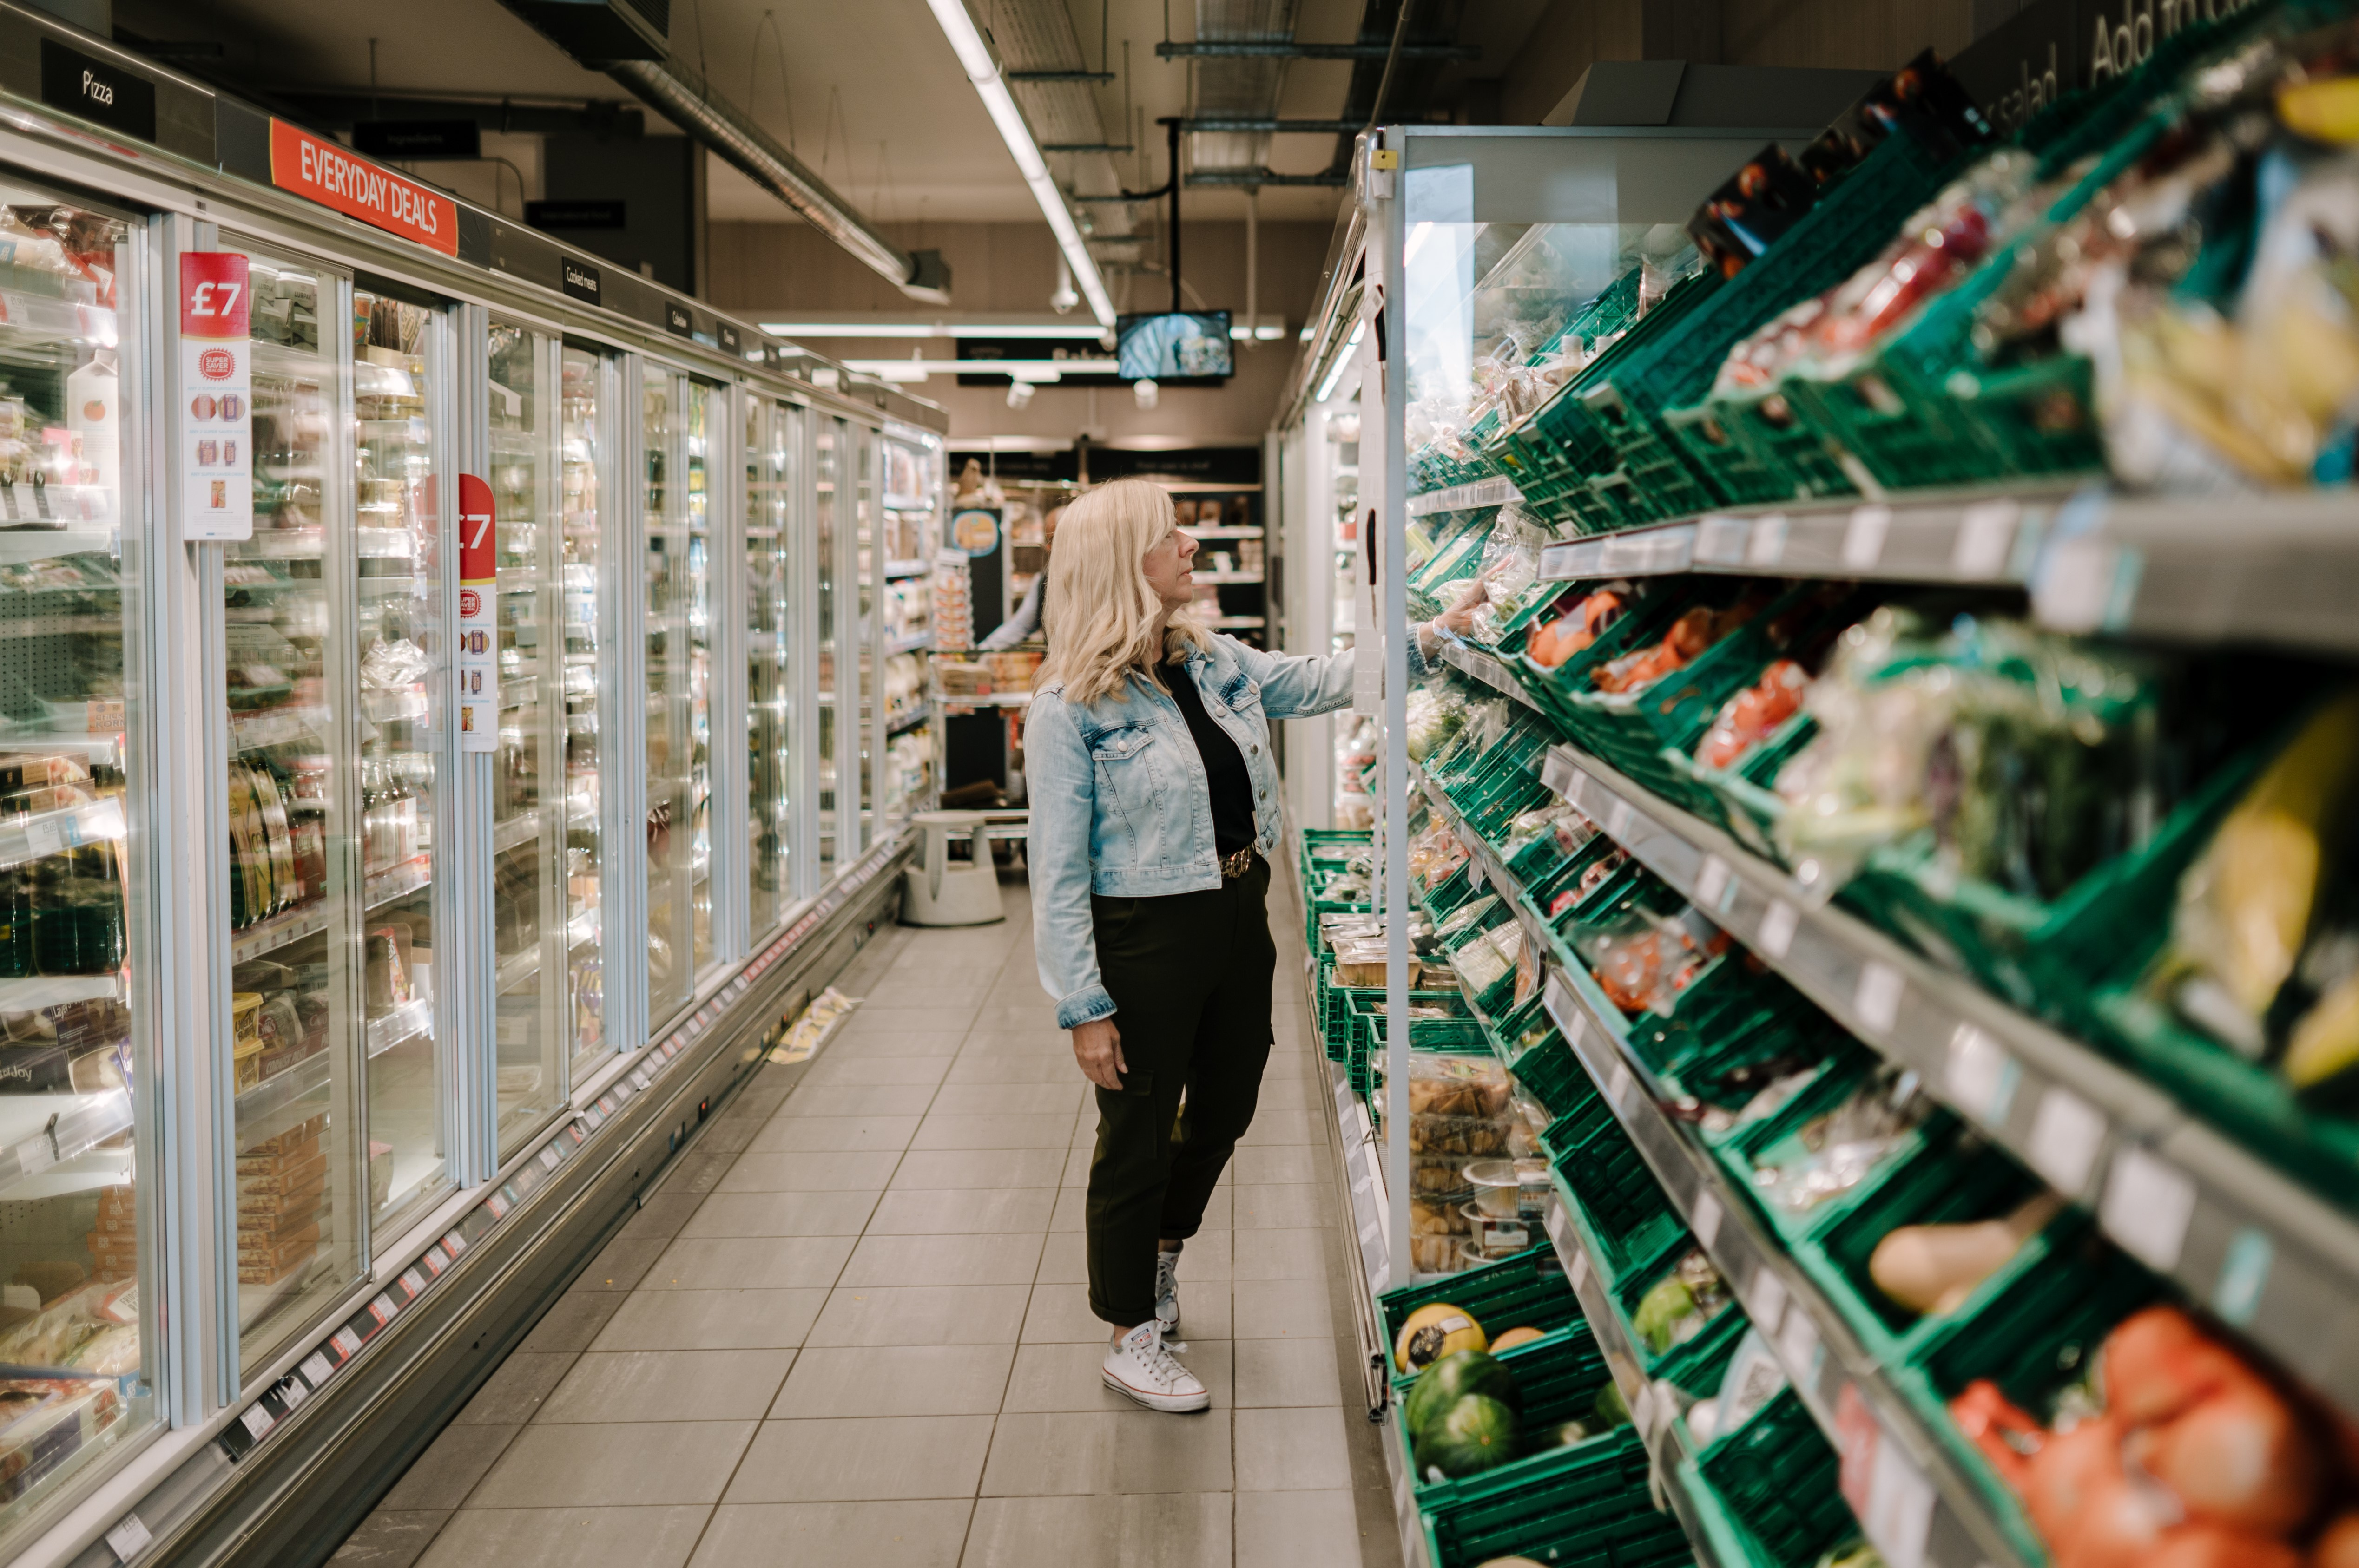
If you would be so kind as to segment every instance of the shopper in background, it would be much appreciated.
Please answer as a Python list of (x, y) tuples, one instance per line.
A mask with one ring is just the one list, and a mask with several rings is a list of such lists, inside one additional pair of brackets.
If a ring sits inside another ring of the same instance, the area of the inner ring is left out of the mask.
[[(1062, 544), (1043, 573), (1049, 651), (1028, 711), (1025, 744), (1031, 802), (1028, 849), (1038, 970), (1101, 1110), (1086, 1205), (1090, 1307), (1115, 1329), (1103, 1364), (1105, 1385), (1157, 1411), (1203, 1411), (1209, 1392), (1171, 1354), (1180, 1325), (1175, 1271), (1183, 1242), (1199, 1229), (1211, 1192), (1254, 1114), (1270, 1043), (1275, 948), (1266, 911), (1269, 862), (1282, 832), (1269, 721), (1342, 708), (1353, 692), (1353, 651), (1317, 657), (1269, 654), (1210, 632), (1192, 607), (1194, 540), (1180, 531), (1169, 495), (1148, 481), (1119, 480), (1085, 493), (1065, 510)], [(1414, 627), (1409, 666), (1421, 675), (1436, 641), (1431, 624)]]
[[(977, 644), (981, 652), (1007, 650), (1038, 635), (1041, 619), (1041, 606), (1049, 574), (1044, 561), (1043, 569), (1036, 575), (1015, 613)], [(1061, 505), (1048, 512), (1044, 521), (1044, 555), (1053, 552), (1056, 532), (1067, 508)]]

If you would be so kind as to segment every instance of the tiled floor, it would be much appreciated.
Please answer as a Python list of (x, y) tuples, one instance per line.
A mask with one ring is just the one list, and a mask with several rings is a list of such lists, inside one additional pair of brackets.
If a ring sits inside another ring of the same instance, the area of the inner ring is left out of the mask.
[(655, 1568), (854, 1564), (859, 1568), (1392, 1568), (1399, 1561), (1382, 1458), (1362, 1405), (1311, 1036), (1301, 995), (1299, 919), (1274, 908), (1280, 954), (1276, 1042), (1257, 1117), (1181, 1266), (1188, 1362), (1214, 1395), (1206, 1415), (1151, 1414), (1104, 1390), (1098, 1372), (1106, 1330), (1086, 1309), (1082, 1204), (1096, 1112), (1036, 979), (1024, 887), (1010, 883), (1001, 926), (882, 933), (839, 983), (864, 1002), (789, 1092), (787, 1069), (766, 1068), (337, 1554), (345, 1568)]

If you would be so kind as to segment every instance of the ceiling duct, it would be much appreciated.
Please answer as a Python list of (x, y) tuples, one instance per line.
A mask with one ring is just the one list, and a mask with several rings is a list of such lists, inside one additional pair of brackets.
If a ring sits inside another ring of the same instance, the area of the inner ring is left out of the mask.
[[(997, 0), (987, 8), (991, 43), (1005, 67), (1004, 75), (1045, 154), (1058, 160), (1064, 178), (1059, 181), (1072, 196), (1086, 235), (1094, 246), (1131, 243), (1137, 239), (1130, 209), (1114, 200), (1123, 185), (1114, 159), (1136, 149), (1126, 145), (1129, 127), (1109, 136), (1098, 83), (1120, 78), (1103, 36), (1095, 60), (1086, 55), (1067, 0)], [(1106, 10), (1101, 5), (1100, 32), (1106, 32)]]
[[(1191, 116), (1203, 119), (1264, 121), (1275, 118), (1288, 62), (1282, 56), (1201, 56), (1190, 59)], [(1298, 0), (1196, 0), (1195, 40), (1199, 45), (1253, 43), (1276, 45), (1292, 43), (1299, 12)], [(1191, 132), (1187, 157), (1193, 176), (1236, 174), (1266, 168), (1271, 135), (1264, 131)]]
[(735, 104), (715, 93), (701, 74), (669, 53), (664, 42), (669, 20), (669, 0), (502, 0), (505, 4), (584, 66), (604, 70), (693, 138), (734, 167), (911, 298), (936, 304), (949, 304), (950, 276), (937, 251), (907, 252), (898, 247)]

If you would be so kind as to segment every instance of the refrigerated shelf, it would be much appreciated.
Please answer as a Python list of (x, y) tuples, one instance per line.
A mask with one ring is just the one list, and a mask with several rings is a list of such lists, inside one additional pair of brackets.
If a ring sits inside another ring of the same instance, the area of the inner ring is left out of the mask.
[(1908, 951), (1702, 821), (1650, 795), (1595, 759), (1561, 744), (1549, 753), (1542, 781), (1862, 1041), (1919, 1072), (1924, 1087), (2024, 1162), (2058, 1193), (2089, 1209), (2114, 1242), (2242, 1330), (2344, 1411), (2359, 1411), (2359, 1367), (2346, 1352), (2359, 1337), (2359, 1218), (2333, 1207), (2215, 1130), (2149, 1082)]

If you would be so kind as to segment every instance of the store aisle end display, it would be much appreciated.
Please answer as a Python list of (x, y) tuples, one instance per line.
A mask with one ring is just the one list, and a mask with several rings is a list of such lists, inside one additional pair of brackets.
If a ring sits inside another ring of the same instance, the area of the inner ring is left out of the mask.
[(2359, 1094), (2357, 638), (2329, 616), (2267, 627), (2249, 591), (2299, 567), (2271, 546), (2284, 535), (2349, 572), (2348, 358), (2350, 130), (2341, 120), (2359, 27), (2336, 5), (2288, 5), (2179, 21), (2143, 66), (1997, 138), (1928, 56), (1797, 156), (1758, 153), (1686, 223), (1581, 236), (1573, 226), (1430, 223), (1371, 193), (1364, 232), (1406, 249), (1405, 384), (1357, 447), (1406, 480), (1361, 549), (1400, 562), (1357, 638), (1473, 597), (1470, 632), (1338, 754), (1369, 821), (1299, 835), (1312, 995), (1362, 1247), (1363, 1333), (1408, 1559), (1444, 1568), (1581, 1560), (1775, 1568), (2084, 1568), (2133, 1563), (2330, 1568), (2359, 1552)]

